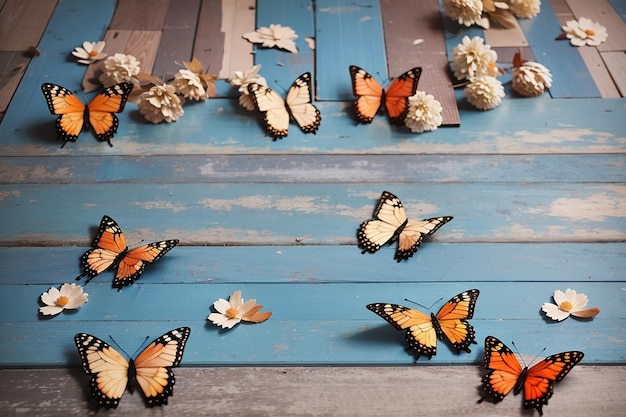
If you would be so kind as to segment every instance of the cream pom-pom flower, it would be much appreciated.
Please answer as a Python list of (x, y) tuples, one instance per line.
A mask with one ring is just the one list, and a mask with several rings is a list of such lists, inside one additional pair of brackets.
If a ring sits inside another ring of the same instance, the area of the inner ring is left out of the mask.
[(405, 125), (410, 128), (412, 132), (420, 133), (426, 131), (432, 131), (442, 124), (442, 107), (440, 102), (435, 99), (433, 95), (427, 94), (422, 91), (417, 91), (415, 95), (409, 97), (409, 103), (407, 116), (405, 118)]
[(55, 315), (60, 313), (66, 309), (75, 309), (85, 304), (88, 300), (88, 294), (83, 292), (83, 288), (81, 286), (74, 283), (65, 283), (60, 288), (60, 290), (55, 287), (51, 287), (48, 291), (43, 293), (40, 297), (41, 301), (45, 305), (39, 308), (40, 313), (44, 315)]
[(184, 114), (181, 100), (176, 94), (176, 88), (171, 85), (164, 84), (154, 86), (139, 96), (138, 105), (139, 112), (143, 115), (146, 120), (156, 124), (164, 121), (169, 123), (175, 121)]
[(562, 28), (564, 32), (565, 37), (570, 40), (570, 43), (575, 46), (585, 46), (583, 45), (595, 46), (599, 45), (609, 37), (605, 27), (585, 17), (581, 17), (580, 19), (568, 21)]
[(140, 63), (134, 56), (118, 53), (108, 57), (104, 61), (104, 70), (99, 79), (105, 87), (124, 82), (128, 82), (132, 83), (140, 72)]
[(454, 76), (459, 80), (470, 80), (485, 75), (496, 76), (498, 72), (496, 63), (497, 59), (497, 54), (489, 45), (484, 43), (484, 39), (475, 35), (470, 40), (469, 36), (464, 36), (461, 43), (456, 46), (453, 50), (452, 66), (454, 71)]
[(476, 78), (465, 87), (464, 94), (468, 102), (475, 107), (481, 110), (489, 110), (494, 108), (500, 104), (502, 99), (505, 95), (504, 89), (501, 82), (494, 77), (490, 76), (483, 76)]
[(460, 24), (468, 27), (481, 21), (483, 10), (483, 0), (443, 0), (442, 5), (444, 14), (456, 21)]
[(250, 299), (244, 302), (241, 296), (241, 291), (237, 290), (231, 294), (228, 301), (221, 298), (214, 302), (213, 306), (217, 312), (212, 313), (206, 318), (213, 323), (222, 328), (231, 328), (243, 320), (244, 321), (259, 323), (265, 321), (271, 316), (272, 312), (258, 312), (263, 306), (256, 304), (256, 299)]
[(541, 308), (548, 317), (558, 321), (562, 321), (571, 315), (576, 317), (585, 318), (590, 318), (596, 316), (601, 311), (597, 307), (586, 309), (585, 308), (588, 302), (587, 296), (582, 293), (578, 293), (572, 289), (568, 289), (564, 292), (557, 290), (554, 291), (553, 298), (556, 304), (548, 303), (544, 303)]
[(509, 9), (516, 17), (521, 18), (533, 18), (539, 14), (540, 10), (541, 0), (508, 0)]
[(177, 93), (181, 94), (186, 98), (197, 101), (204, 101), (207, 97), (207, 93), (202, 83), (200, 76), (192, 71), (187, 69), (181, 69), (175, 74), (175, 78), (172, 84), (175, 88)]
[(72, 53), (75, 57), (79, 58), (78, 61), (80, 63), (87, 64), (87, 65), (99, 60), (106, 58), (107, 54), (102, 52), (105, 46), (105, 42), (103, 41), (94, 42), (84, 41), (81, 47), (76, 47)]
[(247, 71), (235, 71), (232, 77), (228, 81), (232, 87), (236, 87), (241, 94), (239, 100), (240, 105), (250, 111), (255, 110), (255, 105), (253, 100), (248, 91), (248, 85), (253, 83), (265, 86), (267, 86), (266, 79), (259, 74), (258, 73), (262, 65), (256, 65)]
[(513, 68), (512, 73), (512, 89), (522, 96), (533, 97), (543, 94), (546, 88), (550, 88), (552, 84), (552, 76), (548, 68), (541, 64), (534, 62), (527, 61), (518, 66)]
[(260, 43), (262, 47), (268, 47), (266, 48), (277, 47), (293, 53), (297, 53), (298, 51), (294, 40), (298, 38), (298, 36), (292, 28), (278, 24), (270, 24), (269, 27), (261, 27), (254, 32), (245, 33), (241, 36), (252, 43)]

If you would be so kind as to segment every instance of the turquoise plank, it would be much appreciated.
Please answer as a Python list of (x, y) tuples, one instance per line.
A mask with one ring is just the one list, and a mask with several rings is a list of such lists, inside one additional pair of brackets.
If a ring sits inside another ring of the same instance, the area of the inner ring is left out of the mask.
[(348, 2), (337, 0), (317, 0), (315, 13), (316, 35), (316, 61), (318, 88), (318, 96), (320, 100), (354, 100), (348, 68), (352, 65), (357, 65), (365, 69), (377, 78), (382, 83), (388, 79), (386, 56), (384, 42), (384, 37), (379, 2), (375, 0), (365, 0), (357, 2)]
[[(143, 121), (134, 104), (130, 103), (120, 118), (120, 127), (111, 147), (96, 140), (91, 132), (83, 132), (76, 143), (69, 144), (62, 149), (55, 135), (54, 117), (48, 113), (43, 95), (39, 90), (33, 90), (20, 97), (29, 103), (29, 109), (15, 122), (0, 124), (0, 155), (9, 156), (91, 155), (104, 156), (112, 155), (217, 154), (323, 154), (331, 153), (388, 154), (519, 154), (625, 153), (623, 121), (626, 116), (626, 99), (597, 100), (593, 99), (523, 99), (507, 96), (499, 107), (488, 112), (465, 109), (461, 114), (463, 128), (443, 128), (421, 135), (392, 128), (384, 118), (376, 118), (371, 125), (356, 125), (352, 120), (353, 108), (345, 103), (317, 103), (324, 121), (316, 135), (307, 135), (296, 129), (291, 129), (288, 137), (280, 141), (272, 141), (259, 124), (258, 116), (240, 108), (236, 101), (227, 99), (214, 99), (185, 107), (185, 115), (176, 123), (153, 125)], [(41, 111), (31, 111), (30, 107), (41, 107)]]
[[(427, 242), (408, 262), (398, 263), (393, 261), (393, 248), (383, 248), (376, 254), (361, 254), (356, 245), (332, 246), (307, 246), (303, 244), (292, 246), (199, 247), (177, 246), (156, 264), (147, 266), (146, 271), (137, 283), (145, 284), (208, 283), (322, 283), (381, 282), (388, 283), (472, 281), (486, 284), (493, 282), (568, 282), (574, 280), (589, 282), (623, 282), (626, 268), (626, 253), (624, 243), (509, 243), (505, 244), (483, 243), (446, 244)], [(79, 258), (89, 247), (14, 247), (0, 249), (0, 285), (30, 284), (51, 285), (72, 281), (80, 273)], [(104, 272), (87, 285), (100, 284), (111, 288), (113, 272)]]
[(168, 183), (306, 183), (310, 182), (329, 183), (339, 182), (346, 183), (455, 183), (512, 182), (544, 183), (549, 182), (572, 183), (609, 183), (626, 182), (626, 154), (551, 155), (328, 155), (307, 155), (225, 155), (221, 156), (201, 155), (180, 155), (140, 157), (115, 155), (99, 158), (75, 156), (37, 157), (0, 157), (0, 176), (5, 184), (112, 183), (157, 184), (166, 179)]
[[(550, 69), (553, 77), (553, 83), (549, 90), (552, 98), (575, 98), (602, 97), (577, 49), (566, 40), (554, 40), (562, 32), (560, 23), (553, 10), (550, 2), (542, 2), (541, 11), (534, 19), (519, 19), (519, 23), (525, 35), (538, 62)], [(563, 65), (564, 61), (568, 65)]]
[(299, 53), (293, 53), (276, 48), (264, 48), (255, 46), (255, 64), (262, 64), (260, 74), (266, 78), (268, 85), (284, 96), (295, 79), (302, 73), (311, 72), (315, 81), (315, 51), (310, 48), (304, 38), (315, 38), (313, 5), (311, 0), (257, 0), (256, 11), (256, 28), (268, 27), (272, 24), (278, 24), (292, 28), (298, 36), (295, 42)]
[[(155, 337), (172, 328), (182, 325), (193, 327), (185, 358), (188, 365), (315, 364), (408, 364), (413, 360), (405, 351), (404, 335), (364, 308), (370, 302), (397, 302), (405, 304), (404, 296), (420, 302), (431, 303), (441, 297), (447, 298), (466, 289), (477, 287), (481, 292), (472, 321), (479, 342), (490, 333), (506, 340), (514, 339), (522, 351), (538, 352), (545, 346), (555, 350), (578, 349), (585, 351), (588, 363), (624, 363), (624, 342), (614, 335), (624, 331), (624, 300), (623, 283), (566, 283), (587, 295), (604, 310), (591, 321), (569, 319), (559, 323), (545, 320), (540, 312), (541, 304), (549, 300), (553, 290), (561, 286), (551, 282), (514, 285), (504, 282), (483, 287), (472, 283), (399, 284), (386, 286), (373, 284), (327, 285), (291, 284), (234, 286), (230, 285), (199, 285), (137, 286), (119, 293), (103, 286), (90, 288), (90, 301), (74, 314), (65, 314), (46, 320), (36, 320), (36, 299), (42, 287), (17, 286), (9, 289), (22, 304), (4, 303), (1, 308), (5, 321), (0, 327), (0, 333), (5, 341), (0, 348), (0, 356), (3, 366), (46, 365), (67, 365), (73, 347), (71, 335), (77, 332), (88, 332), (106, 338), (111, 334), (124, 346), (139, 346), (146, 336)], [(255, 325), (241, 325), (230, 331), (222, 331), (205, 321), (212, 302), (219, 297), (227, 297), (234, 289), (242, 289), (243, 296), (253, 297), (274, 315), (266, 322)], [(443, 344), (430, 364), (480, 362), (481, 352), (479, 344), (469, 354), (455, 355)], [(25, 321), (13, 320), (19, 314), (28, 316)], [(32, 299), (32, 303), (25, 302), (24, 297)], [(442, 300), (433, 307), (440, 308)]]
[(615, 10), (622, 18), (626, 23), (626, 1), (622, 0), (608, 0), (611, 5)]
[(0, 185), (0, 217), (7, 219), (0, 233), (0, 244), (5, 245), (89, 245), (102, 216), (106, 214), (116, 219), (128, 235), (129, 242), (138, 242), (142, 239), (180, 239), (182, 245), (293, 245), (297, 238), (309, 245), (355, 244), (356, 230), (363, 221), (370, 219), (382, 191), (390, 191), (402, 199), (409, 218), (421, 219), (434, 216), (449, 215), (456, 217), (428, 240), (436, 242), (616, 242), (622, 242), (626, 233), (625, 213), (623, 209), (626, 187), (619, 184), (479, 184), (425, 184), (262, 184), (170, 184), (154, 185), (114, 184)]

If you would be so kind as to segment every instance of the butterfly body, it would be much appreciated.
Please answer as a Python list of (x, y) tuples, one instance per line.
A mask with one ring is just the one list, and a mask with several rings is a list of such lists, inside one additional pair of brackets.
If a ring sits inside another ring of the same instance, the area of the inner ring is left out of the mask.
[(321, 115), (319, 111), (312, 103), (312, 86), (311, 75), (308, 71), (297, 78), (289, 89), (285, 101), (277, 93), (269, 87), (254, 83), (248, 84), (248, 91), (258, 110), (264, 114), (264, 120), (267, 132), (276, 140), (287, 136), (290, 118), (294, 119), (303, 132), (316, 134), (321, 122)]
[(525, 408), (535, 408), (542, 415), (542, 407), (547, 404), (553, 394), (554, 384), (561, 381), (584, 356), (584, 352), (576, 351), (562, 352), (548, 357), (531, 367), (522, 367), (512, 351), (503, 342), (492, 336), (487, 336), (485, 340), (485, 347), (484, 366), (488, 371), (483, 379), (483, 386), (486, 396), (479, 400), (480, 403), (485, 399), (490, 399), (494, 402), (502, 401), (507, 394), (513, 391), (514, 395), (524, 392), (523, 404)]
[(408, 98), (412, 96), (416, 93), (419, 80), (422, 71), (422, 67), (416, 67), (407, 71), (392, 81), (386, 90), (379, 84), (371, 74), (359, 67), (352, 65), (349, 69), (351, 77), (353, 93), (358, 98), (355, 102), (355, 110), (358, 122), (365, 124), (371, 123), (378, 112), (384, 105), (391, 124), (402, 125), (408, 111)]
[(425, 219), (421, 221), (415, 221), (407, 218), (403, 205), (399, 198), (387, 191), (383, 191), (373, 215), (374, 219), (366, 221), (361, 224), (357, 234), (359, 245), (363, 253), (374, 253), (386, 244), (398, 243), (394, 258), (398, 262), (409, 259), (417, 251), (425, 236), (431, 235), (446, 223), (454, 218), (450, 216), (444, 216)]
[(428, 315), (418, 310), (392, 303), (377, 303), (369, 304), (365, 307), (380, 316), (398, 330), (406, 330), (406, 339), (409, 347), (415, 351), (417, 360), (422, 354), (430, 359), (437, 353), (437, 339), (442, 340), (450, 344), (456, 353), (462, 351), (471, 352), (469, 345), (476, 344), (474, 327), (466, 320), (472, 319), (479, 292), (476, 288), (457, 295), (443, 305), (436, 315), (432, 312)]
[(96, 398), (100, 407), (116, 408), (121, 398), (126, 390), (133, 393), (136, 387), (140, 389), (148, 406), (167, 405), (168, 397), (172, 395), (175, 382), (174, 372), (170, 368), (177, 367), (182, 359), (185, 346), (190, 334), (190, 327), (181, 327), (168, 332), (153, 341), (134, 359), (126, 360), (121, 354), (107, 343), (95, 336), (85, 333), (79, 333), (75, 335), (74, 340), (80, 356), (83, 369), (91, 378), (90, 384), (92, 396)]
[(127, 246), (125, 237), (119, 225), (110, 216), (103, 216), (95, 239), (93, 243), (94, 248), (87, 251), (81, 257), (82, 274), (78, 276), (77, 281), (87, 275), (87, 282), (104, 271), (116, 269), (116, 274), (112, 285), (120, 290), (123, 286), (132, 285), (143, 273), (146, 263), (153, 263), (157, 261), (180, 242), (176, 239), (166, 240), (145, 244), (131, 249)]
[(123, 111), (128, 97), (134, 85), (128, 83), (122, 83), (113, 85), (94, 97), (87, 106), (71, 91), (61, 86), (51, 83), (43, 83), (42, 88), (50, 113), (59, 116), (56, 121), (56, 126), (59, 137), (64, 141), (62, 147), (69, 141), (75, 142), (83, 129), (91, 126), (99, 141), (105, 141), (112, 147), (110, 140), (114, 137), (120, 122), (115, 114)]

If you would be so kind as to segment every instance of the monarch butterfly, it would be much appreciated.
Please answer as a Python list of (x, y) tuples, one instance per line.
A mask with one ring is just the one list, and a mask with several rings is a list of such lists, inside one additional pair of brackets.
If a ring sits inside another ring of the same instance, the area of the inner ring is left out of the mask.
[(264, 113), (264, 119), (268, 133), (275, 139), (287, 137), (290, 115), (305, 133), (316, 133), (321, 123), (321, 116), (319, 111), (312, 103), (312, 97), (311, 74), (307, 72), (298, 77), (293, 83), (288, 92), (285, 101), (275, 91), (268, 87), (254, 83), (248, 84), (248, 91), (254, 102), (258, 110)]
[(418, 249), (425, 235), (431, 235), (446, 223), (453, 219), (452, 215), (425, 219), (421, 221), (409, 220), (406, 216), (404, 208), (399, 198), (387, 191), (383, 191), (374, 213), (374, 219), (363, 222), (358, 231), (358, 242), (363, 254), (367, 252), (374, 253), (387, 243), (391, 243), (397, 240), (398, 244), (394, 257), (398, 262), (409, 259)]
[(123, 286), (132, 285), (142, 274), (146, 263), (154, 263), (180, 242), (176, 239), (155, 242), (139, 246), (129, 250), (127, 246), (125, 237), (119, 225), (110, 217), (105, 215), (101, 220), (97, 234), (93, 244), (95, 248), (89, 250), (82, 255), (81, 262), (83, 273), (76, 278), (77, 281), (88, 275), (87, 283), (94, 277), (107, 270), (117, 267), (116, 275), (112, 285), (120, 290)]
[(553, 393), (554, 383), (559, 382), (570, 372), (572, 368), (582, 360), (584, 353), (579, 351), (568, 351), (549, 356), (530, 368), (522, 367), (512, 351), (503, 342), (492, 336), (487, 336), (485, 340), (484, 366), (488, 371), (483, 380), (483, 388), (486, 392), (486, 396), (478, 400), (479, 403), (488, 398), (495, 402), (501, 401), (512, 389), (516, 396), (524, 388), (524, 400), (523, 404), (525, 408), (534, 408), (543, 416), (542, 406), (547, 404)]
[(190, 327), (181, 327), (170, 331), (151, 342), (136, 358), (128, 361), (116, 350), (108, 344), (95, 336), (85, 333), (75, 334), (74, 341), (79, 353), (84, 371), (91, 376), (91, 388), (92, 396), (97, 397), (98, 405), (112, 408), (116, 408), (126, 389), (133, 393), (136, 385), (139, 385), (148, 406), (167, 405), (168, 397), (173, 394), (173, 387), (175, 383), (175, 376), (170, 368), (176, 367), (180, 364), (185, 346), (190, 334)]
[(359, 123), (370, 124), (384, 102), (387, 114), (391, 123), (397, 125), (403, 125), (408, 109), (408, 98), (415, 95), (422, 70), (422, 67), (416, 67), (407, 71), (392, 81), (385, 92), (382, 87), (374, 78), (371, 74), (359, 67), (353, 65), (349, 67), (352, 84), (353, 94), (358, 97), (355, 103), (355, 108), (357, 119)]
[(476, 344), (474, 328), (467, 320), (472, 318), (479, 293), (479, 289), (471, 289), (455, 296), (444, 304), (435, 316), (433, 312), (429, 315), (415, 309), (396, 304), (389, 303), (385, 304), (381, 303), (367, 304), (367, 308), (380, 316), (398, 330), (407, 330), (406, 339), (410, 347), (416, 351), (416, 360), (421, 355), (426, 355), (430, 360), (437, 350), (437, 339), (443, 340), (449, 343), (457, 354), (462, 350), (470, 353), (469, 345)]
[(92, 99), (87, 106), (73, 93), (64, 87), (50, 83), (43, 83), (42, 90), (47, 102), (48, 107), (51, 114), (59, 115), (56, 121), (56, 126), (59, 136), (64, 142), (61, 148), (69, 141), (75, 142), (84, 126), (89, 125), (94, 129), (98, 141), (106, 141), (112, 147), (111, 141), (117, 130), (119, 122), (114, 113), (122, 112), (133, 86), (131, 83), (120, 83), (107, 88)]

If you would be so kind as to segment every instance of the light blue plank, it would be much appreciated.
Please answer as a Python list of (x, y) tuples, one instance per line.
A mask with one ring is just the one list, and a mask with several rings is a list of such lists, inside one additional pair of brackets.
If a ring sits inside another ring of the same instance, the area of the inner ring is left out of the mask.
[(608, 0), (611, 5), (615, 10), (622, 18), (626, 23), (626, 1), (622, 0)]
[(298, 50), (296, 54), (276, 48), (262, 48), (255, 45), (255, 64), (262, 64), (260, 74), (266, 78), (268, 85), (284, 96), (296, 77), (305, 72), (311, 72), (315, 81), (314, 51), (310, 49), (305, 39), (308, 37), (315, 38), (315, 32), (313, 21), (313, 6), (311, 0), (257, 0), (256, 28), (269, 27), (271, 23), (291, 27), (299, 37), (295, 41)]
[[(104, 156), (112, 155), (197, 154), (289, 154), (350, 153), (365, 154), (528, 154), (625, 153), (623, 121), (626, 116), (626, 99), (605, 100), (587, 99), (570, 100), (505, 98), (498, 108), (487, 112), (467, 109), (461, 113), (463, 128), (441, 128), (425, 134), (412, 134), (400, 129), (392, 128), (384, 118), (376, 118), (371, 125), (357, 125), (352, 121), (353, 108), (345, 103), (317, 103), (324, 120), (316, 135), (307, 135), (296, 129), (291, 129), (288, 137), (280, 141), (272, 141), (261, 126), (257, 115), (240, 108), (235, 100), (217, 99), (186, 106), (184, 116), (175, 123), (154, 125), (144, 122), (132, 102), (120, 116), (120, 127), (111, 147), (96, 140), (91, 132), (83, 132), (77, 143), (71, 143), (61, 149), (55, 134), (54, 117), (48, 113), (41, 91), (31, 91), (27, 100), (29, 109), (15, 123), (0, 123), (0, 156), (73, 155), (78, 154)], [(41, 106), (41, 112), (29, 110)]]
[[(559, 98), (602, 97), (579, 53), (578, 48), (573, 46), (566, 40), (554, 40), (561, 32), (561, 26), (548, 0), (541, 3), (541, 12), (534, 19), (519, 19), (519, 23), (529, 43), (537, 61), (550, 69), (553, 77), (553, 83), (549, 90), (552, 98)], [(564, 61), (568, 65), (563, 65)]]
[[(9, 290), (21, 296), (18, 291), (25, 290), (33, 301), (31, 306), (7, 312), (7, 303), (2, 306), (5, 321), (0, 328), (0, 333), (5, 341), (0, 350), (3, 365), (67, 365), (73, 346), (71, 335), (77, 332), (88, 332), (106, 338), (111, 334), (124, 346), (139, 346), (147, 335), (155, 337), (172, 328), (182, 325), (193, 327), (185, 358), (188, 365), (315, 364), (396, 364), (409, 363), (413, 360), (404, 350), (404, 336), (365, 308), (365, 304), (378, 301), (407, 303), (402, 298), (407, 297), (430, 303), (442, 296), (448, 297), (466, 289), (478, 287), (481, 291), (473, 320), (478, 342), (491, 333), (504, 340), (514, 339), (523, 352), (539, 352), (545, 345), (556, 351), (571, 349), (584, 350), (588, 363), (624, 363), (624, 341), (613, 336), (624, 330), (624, 299), (623, 284), (567, 283), (595, 300), (601, 301), (602, 312), (593, 321), (568, 320), (558, 323), (544, 321), (539, 310), (542, 303), (549, 301), (556, 284), (548, 282), (529, 285), (493, 284), (484, 288), (471, 283), (399, 284), (388, 286), (360, 284), (336, 285), (285, 284), (279, 285), (205, 285), (138, 286), (120, 293), (108, 288), (91, 288), (89, 302), (74, 314), (67, 314), (48, 320), (34, 320), (37, 305), (34, 301), (42, 287), (18, 286)], [(231, 331), (220, 331), (205, 320), (212, 302), (218, 297), (227, 297), (234, 289), (242, 289), (244, 297), (253, 296), (273, 314), (267, 322), (255, 325), (241, 325)], [(429, 363), (477, 363), (482, 356), (480, 345), (474, 346), (471, 354), (454, 355), (446, 346), (441, 345), (437, 355)], [(19, 313), (28, 316), (25, 321), (9, 320)]]
[[(626, 253), (624, 243), (493, 244), (483, 243), (444, 244), (428, 242), (408, 262), (398, 263), (393, 261), (393, 248), (383, 248), (376, 255), (362, 254), (356, 245), (334, 246), (308, 246), (304, 245), (261, 247), (254, 246), (238, 247), (219, 247), (178, 246), (157, 263), (146, 267), (146, 272), (138, 282), (144, 284), (208, 283), (340, 283), (363, 282), (408, 283), (468, 281), (486, 283), (502, 281), (511, 282), (568, 282), (574, 280), (589, 282), (623, 282), (626, 268)], [(56, 285), (62, 281), (71, 281), (80, 273), (79, 258), (89, 247), (18, 247), (14, 248), (0, 248), (0, 285), (27, 284)], [(93, 279), (92, 283), (111, 287), (113, 272), (106, 272)]]
[(452, 184), (379, 184), (375, 185), (343, 184), (269, 184), (251, 186), (247, 184), (149, 184), (139, 187), (132, 184), (104, 184), (22, 185), (0, 186), (0, 218), (9, 219), (0, 232), (0, 244), (5, 245), (89, 245), (102, 216), (106, 214), (114, 218), (126, 232), (131, 243), (150, 239), (179, 238), (182, 245), (293, 245), (297, 238), (309, 245), (356, 244), (356, 230), (363, 221), (370, 219), (382, 191), (386, 189), (402, 199), (409, 218), (419, 219), (450, 214), (454, 219), (428, 239), (433, 242), (622, 242), (626, 233), (625, 212), (619, 208), (624, 204), (626, 189), (623, 185), (568, 184)]
[(544, 183), (549, 182), (572, 183), (609, 183), (626, 182), (626, 155), (614, 154), (602, 155), (447, 155), (326, 155), (307, 155), (229, 155), (219, 156), (201, 155), (167, 156), (155, 155), (148, 158), (116, 155), (99, 158), (75, 156), (37, 157), (0, 157), (0, 176), (5, 184), (111, 183), (158, 184), (166, 179), (168, 183), (306, 183), (310, 182), (331, 183), (448, 183), (493, 182), (495, 177), (500, 182)]
[(353, 3), (337, 0), (317, 0), (315, 17), (316, 29), (316, 60), (318, 87), (318, 96), (320, 100), (354, 100), (348, 69), (350, 65), (356, 65), (365, 69), (382, 82), (388, 80), (387, 66), (379, 1), (375, 0), (366, 0)]

